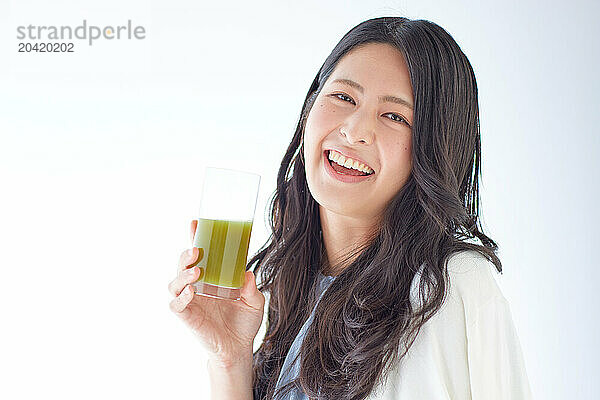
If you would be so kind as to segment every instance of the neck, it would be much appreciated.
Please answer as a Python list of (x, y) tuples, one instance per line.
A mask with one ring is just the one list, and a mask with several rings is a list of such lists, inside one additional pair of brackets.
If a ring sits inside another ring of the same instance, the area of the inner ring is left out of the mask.
[(358, 218), (337, 214), (330, 211), (319, 206), (321, 227), (322, 235), (322, 239), (325, 250), (327, 261), (323, 270), (323, 275), (337, 275), (343, 271), (359, 254), (349, 254), (365, 242), (375, 229), (376, 223), (373, 218)]

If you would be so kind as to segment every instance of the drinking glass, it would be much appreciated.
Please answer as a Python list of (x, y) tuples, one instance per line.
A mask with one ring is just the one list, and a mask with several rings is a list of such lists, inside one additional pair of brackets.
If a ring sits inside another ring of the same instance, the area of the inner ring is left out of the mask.
[(194, 236), (193, 245), (201, 249), (196, 264), (201, 270), (199, 279), (194, 284), (195, 294), (224, 299), (239, 300), (241, 288), (244, 284), (248, 250), (260, 181), (260, 176), (253, 173), (223, 168), (206, 167), (197, 226)]

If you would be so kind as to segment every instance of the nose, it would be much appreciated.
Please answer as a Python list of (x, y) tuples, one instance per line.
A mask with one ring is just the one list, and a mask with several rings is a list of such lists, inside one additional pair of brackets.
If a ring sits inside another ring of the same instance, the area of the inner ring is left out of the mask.
[(366, 116), (362, 117), (355, 115), (355, 117), (348, 121), (339, 128), (340, 134), (345, 137), (349, 144), (353, 144), (357, 143), (372, 144), (374, 137), (374, 132), (373, 123), (368, 120)]

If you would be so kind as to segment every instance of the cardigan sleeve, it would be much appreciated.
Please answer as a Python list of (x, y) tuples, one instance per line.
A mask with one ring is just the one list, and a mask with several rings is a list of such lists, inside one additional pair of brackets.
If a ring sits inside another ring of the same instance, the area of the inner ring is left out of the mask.
[(467, 343), (469, 372), (472, 400), (530, 400), (532, 397), (521, 347), (512, 318), (509, 304), (503, 296), (495, 296), (480, 308), (475, 320), (467, 326)]

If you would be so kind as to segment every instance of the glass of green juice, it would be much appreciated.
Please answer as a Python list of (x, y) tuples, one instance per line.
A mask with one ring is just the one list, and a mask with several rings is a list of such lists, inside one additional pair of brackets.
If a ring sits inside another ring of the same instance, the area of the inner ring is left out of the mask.
[(200, 253), (195, 265), (201, 270), (199, 279), (193, 283), (195, 294), (224, 299), (239, 300), (241, 288), (244, 284), (248, 250), (261, 176), (253, 173), (225, 168), (206, 167), (197, 225), (193, 242), (194, 247), (200, 248)]

